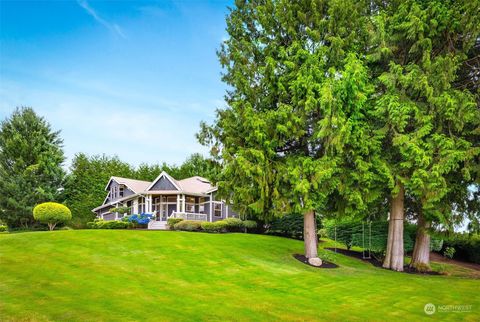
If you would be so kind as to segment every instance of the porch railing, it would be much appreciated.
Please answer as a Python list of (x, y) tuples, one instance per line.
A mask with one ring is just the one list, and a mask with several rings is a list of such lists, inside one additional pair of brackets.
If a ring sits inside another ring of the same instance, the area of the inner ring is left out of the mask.
[(171, 218), (180, 218), (186, 220), (206, 221), (207, 221), (207, 215), (205, 214), (196, 213), (182, 212), (175, 212), (175, 211), (168, 217)]

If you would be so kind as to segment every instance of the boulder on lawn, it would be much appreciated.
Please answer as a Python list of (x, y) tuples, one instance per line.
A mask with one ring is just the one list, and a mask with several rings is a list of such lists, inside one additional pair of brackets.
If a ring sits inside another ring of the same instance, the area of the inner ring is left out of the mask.
[(310, 265), (318, 267), (322, 265), (322, 260), (320, 258), (316, 257), (312, 258), (310, 258), (309, 257), (308, 262)]

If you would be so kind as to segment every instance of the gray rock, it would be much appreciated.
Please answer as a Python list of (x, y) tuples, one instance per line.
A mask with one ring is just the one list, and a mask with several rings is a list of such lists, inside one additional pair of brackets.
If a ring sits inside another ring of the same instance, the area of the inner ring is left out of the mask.
[(318, 267), (322, 265), (322, 260), (320, 258), (316, 257), (314, 258), (310, 258), (308, 259), (308, 263), (311, 265), (316, 266)]

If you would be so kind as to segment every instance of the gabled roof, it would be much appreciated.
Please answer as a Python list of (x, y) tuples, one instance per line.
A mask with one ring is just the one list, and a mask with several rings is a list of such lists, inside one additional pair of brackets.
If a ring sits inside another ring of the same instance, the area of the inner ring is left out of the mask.
[(192, 177), (177, 181), (180, 186), (182, 191), (187, 192), (201, 194), (205, 194), (207, 191), (212, 189), (212, 186), (209, 180), (205, 178), (199, 176), (196, 176)]
[(140, 193), (146, 190), (146, 189), (151, 183), (147, 181), (125, 178), (120, 177), (112, 176), (106, 186), (105, 189), (106, 191), (112, 180), (116, 181), (118, 184), (122, 184), (126, 186), (135, 193)]
[(177, 181), (167, 173), (164, 171), (162, 171), (158, 177), (152, 182), (150, 183), (144, 191), (146, 192), (156, 185), (156, 183), (163, 177), (170, 181), (179, 191), (182, 190)]

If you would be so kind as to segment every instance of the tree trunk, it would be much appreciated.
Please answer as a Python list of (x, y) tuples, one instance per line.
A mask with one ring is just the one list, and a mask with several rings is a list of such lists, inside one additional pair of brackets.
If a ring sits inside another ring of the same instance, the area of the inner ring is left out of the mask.
[(317, 243), (317, 238), (315, 220), (315, 215), (313, 210), (309, 210), (304, 215), (304, 234), (305, 258), (318, 258)]
[(402, 184), (400, 184), (400, 188), (398, 194), (392, 198), (388, 234), (386, 254), (383, 267), (397, 271), (403, 271), (404, 257), (403, 231), (404, 215), (404, 196), (405, 192)]
[(52, 231), (53, 231), (56, 225), (56, 223), (48, 223), (49, 230)]
[(419, 213), (417, 225), (417, 230), (415, 243), (411, 261), (410, 266), (411, 267), (421, 271), (430, 270), (430, 235), (428, 234), (428, 230), (430, 227), (430, 222), (427, 222), (424, 217), (421, 213)]

